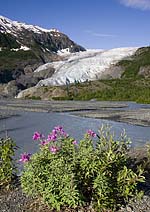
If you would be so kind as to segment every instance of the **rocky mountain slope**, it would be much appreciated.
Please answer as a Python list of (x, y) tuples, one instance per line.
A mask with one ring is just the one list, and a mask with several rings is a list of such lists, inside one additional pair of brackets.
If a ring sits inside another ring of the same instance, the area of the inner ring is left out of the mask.
[[(34, 77), (33, 72), (38, 66), (46, 63), (46, 62), (62, 60), (63, 56), (59, 55), (61, 51), (72, 52), (85, 51), (85, 49), (77, 44), (70, 40), (68, 36), (60, 32), (56, 29), (52, 29), (48, 30), (37, 26), (29, 25), (15, 21), (9, 19), (2, 16), (0, 16), (0, 83), (8, 83), (15, 79), (16, 86), (21, 90), (27, 88), (36, 84), (39, 80), (44, 78), (45, 74), (41, 74), (44, 76)], [(46, 78), (47, 77), (52, 75), (53, 69), (46, 73)]]

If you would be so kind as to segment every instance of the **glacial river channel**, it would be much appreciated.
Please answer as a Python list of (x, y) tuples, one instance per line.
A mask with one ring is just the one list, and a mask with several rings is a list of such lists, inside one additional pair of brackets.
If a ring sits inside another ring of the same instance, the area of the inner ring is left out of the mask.
[[(75, 115), (70, 112), (55, 112), (51, 111), (47, 112), (33, 112), (25, 110), (15, 109), (15, 111), (13, 107), (12, 111), (15, 115), (8, 118), (0, 118), (0, 137), (5, 137), (6, 134), (13, 138), (16, 142), (19, 148), (17, 151), (16, 157), (20, 158), (19, 157), (20, 153), (24, 152), (28, 152), (33, 153), (38, 149), (38, 142), (32, 140), (32, 136), (35, 131), (39, 131), (46, 135), (55, 127), (53, 126), (61, 125), (67, 133), (73, 137), (77, 140), (82, 138), (87, 129), (91, 129), (97, 133), (99, 128), (103, 125), (109, 124), (111, 126), (111, 130), (115, 132), (116, 137), (118, 137), (124, 128), (128, 136), (132, 142), (132, 146), (142, 146), (147, 143), (150, 143), (150, 126), (142, 126), (126, 123), (115, 121), (105, 119), (87, 118)], [(150, 110), (150, 105), (140, 105), (133, 103), (128, 103), (128, 107), (124, 107), (120, 110), (126, 110), (126, 108), (130, 109), (149, 108)], [(6, 108), (2, 107), (0, 110), (1, 113), (6, 112)], [(1, 102), (0, 106), (5, 105), (4, 102)], [(11, 111), (7, 105), (7, 110)], [(116, 110), (116, 108), (113, 109)]]

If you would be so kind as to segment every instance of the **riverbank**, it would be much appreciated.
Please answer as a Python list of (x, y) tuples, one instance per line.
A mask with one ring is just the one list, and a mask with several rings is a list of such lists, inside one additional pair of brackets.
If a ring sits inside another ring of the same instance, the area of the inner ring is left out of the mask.
[(89, 111), (88, 113), (84, 111), (81, 113), (73, 113), (74, 115), (78, 115), (78, 116), (90, 118), (103, 119), (110, 120), (114, 121), (127, 123), (129, 124), (143, 126), (145, 127), (150, 126), (150, 109), (145, 109), (127, 110), (126, 111), (120, 110), (107, 110), (109, 109), (105, 110)]
[[(67, 112), (72, 114), (72, 115), (91, 118), (102, 119), (110, 120), (118, 122), (122, 122), (134, 125), (145, 126), (150, 126), (150, 105), (146, 105), (148, 106), (143, 108), (138, 107), (138, 104), (134, 103), (127, 102), (99, 101), (49, 101), (27, 100), (19, 100), (13, 99), (15, 100), (0, 100), (0, 119), (9, 117), (18, 114), (13, 111), (23, 111), (44, 112), (48, 113), (55, 112)], [(130, 108), (129, 104), (133, 104), (133, 108)]]

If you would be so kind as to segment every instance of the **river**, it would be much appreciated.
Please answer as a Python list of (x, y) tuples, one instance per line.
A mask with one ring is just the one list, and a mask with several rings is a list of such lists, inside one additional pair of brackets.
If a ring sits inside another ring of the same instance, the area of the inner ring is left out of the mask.
[(132, 146), (141, 146), (146, 143), (150, 143), (150, 127), (145, 127), (119, 122), (107, 120), (89, 118), (85, 118), (69, 114), (70, 113), (58, 113), (52, 112), (48, 113), (42, 112), (37, 112), (17, 111), (18, 115), (5, 119), (0, 119), (0, 137), (5, 137), (6, 133), (12, 138), (16, 141), (17, 145), (19, 148), (17, 151), (17, 156), (18, 158), (21, 152), (27, 152), (34, 153), (38, 148), (38, 142), (32, 140), (32, 136), (35, 131), (39, 131), (46, 135), (57, 125), (61, 125), (68, 134), (72, 136), (77, 140), (82, 139), (85, 132), (86, 134), (87, 129), (91, 129), (97, 133), (99, 128), (103, 125), (109, 124), (111, 127), (111, 131), (114, 131), (117, 138), (124, 129), (132, 142)]

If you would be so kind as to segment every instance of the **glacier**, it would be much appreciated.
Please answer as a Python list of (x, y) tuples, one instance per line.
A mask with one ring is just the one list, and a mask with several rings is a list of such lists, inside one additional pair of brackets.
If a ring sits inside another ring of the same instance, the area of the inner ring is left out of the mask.
[(80, 82), (98, 80), (96, 79), (101, 79), (104, 74), (106, 74), (107, 70), (112, 66), (119, 62), (119, 61), (123, 59), (131, 56), (135, 53), (138, 48), (139, 47), (126, 47), (122, 48), (116, 48), (108, 50), (88, 50), (84, 52), (80, 52), (67, 54), (66, 55), (62, 61), (47, 63), (39, 67), (34, 71), (36, 72), (40, 72), (47, 69), (52, 68), (56, 69), (55, 70), (54, 74), (49, 78), (42, 80), (40, 80), (36, 86), (36, 87), (45, 86), (54, 86), (65, 85), (67, 81), (68, 82), (73, 83), (76, 81)]

